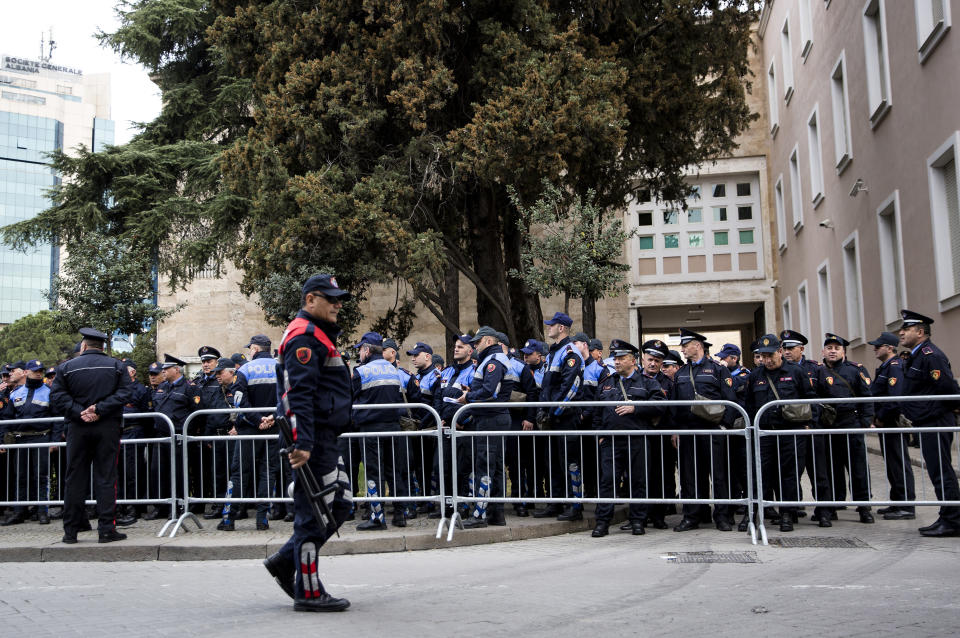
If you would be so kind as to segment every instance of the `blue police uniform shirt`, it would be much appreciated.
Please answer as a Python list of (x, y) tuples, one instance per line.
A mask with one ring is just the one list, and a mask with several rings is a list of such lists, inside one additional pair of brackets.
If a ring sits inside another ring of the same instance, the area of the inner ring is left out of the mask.
[[(366, 405), (400, 403), (404, 402), (404, 391), (411, 376), (403, 370), (386, 361), (380, 354), (374, 354), (364, 363), (353, 369), (354, 405)], [(397, 424), (402, 410), (353, 410), (353, 421), (356, 426), (367, 426), (375, 424)]]
[[(9, 418), (20, 419), (42, 418), (53, 416), (50, 401), (50, 388), (41, 382), (39, 387), (30, 388), (26, 383), (18, 387), (11, 392), (9, 398), (9, 403), (12, 413)], [(12, 425), (4, 429), (4, 431), (21, 431), (25, 432), (46, 430), (50, 428), (54, 440), (59, 440), (63, 430), (63, 422), (57, 423), (43, 423)]]
[[(508, 402), (515, 383), (512, 377), (519, 381), (519, 377), (511, 372), (510, 362), (498, 343), (489, 347), (479, 354), (480, 362), (474, 372), (466, 399), (468, 403), (491, 402)], [(474, 411), (475, 418), (482, 419), (496, 415), (509, 415), (508, 408), (492, 408)]]
[[(584, 362), (581, 354), (572, 344), (568, 336), (551, 347), (548, 357), (548, 367), (541, 384), (541, 400), (554, 402), (558, 401), (569, 402), (574, 400), (580, 392)], [(563, 405), (552, 409), (554, 415), (565, 414)], [(577, 417), (577, 412), (567, 410), (566, 414), (571, 417)]]

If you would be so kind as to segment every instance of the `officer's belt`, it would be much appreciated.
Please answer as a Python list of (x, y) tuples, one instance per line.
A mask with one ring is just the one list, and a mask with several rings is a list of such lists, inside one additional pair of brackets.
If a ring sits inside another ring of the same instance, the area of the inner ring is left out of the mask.
[(39, 431), (17, 431), (7, 433), (11, 434), (17, 437), (30, 436), (39, 436), (48, 434), (52, 431), (50, 429)]

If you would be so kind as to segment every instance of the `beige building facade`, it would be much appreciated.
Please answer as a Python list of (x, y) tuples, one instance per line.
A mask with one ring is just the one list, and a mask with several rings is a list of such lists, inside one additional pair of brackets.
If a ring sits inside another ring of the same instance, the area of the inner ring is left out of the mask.
[(759, 29), (763, 66), (761, 78), (768, 91), (766, 141), (769, 151), (766, 188), (773, 194), (776, 233), (778, 328), (791, 327), (811, 338), (810, 356), (817, 358), (825, 332), (834, 332), (852, 341), (848, 356), (870, 367), (875, 363), (869, 341), (883, 331), (900, 327), (899, 309), (906, 307), (934, 318), (934, 340), (953, 358), (960, 357), (960, 345), (954, 337), (960, 322), (960, 219), (957, 160), (960, 149), (960, 41), (952, 30), (952, 18), (960, 13), (960, 0), (775, 0), (766, 2)]

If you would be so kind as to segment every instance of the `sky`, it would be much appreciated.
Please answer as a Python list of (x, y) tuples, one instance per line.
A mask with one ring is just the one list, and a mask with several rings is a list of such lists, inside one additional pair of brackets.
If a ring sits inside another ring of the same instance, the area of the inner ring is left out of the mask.
[(51, 63), (80, 69), (86, 74), (109, 72), (111, 76), (112, 108), (111, 118), (116, 122), (115, 144), (123, 144), (136, 133), (130, 122), (151, 122), (159, 113), (161, 104), (159, 89), (149, 80), (147, 72), (142, 66), (123, 61), (112, 50), (100, 46), (94, 35), (99, 29), (111, 33), (119, 24), (113, 8), (117, 3), (113, 0), (0, 0), (0, 54), (35, 59), (40, 57), (41, 35), (46, 39), (51, 26), (56, 44)]

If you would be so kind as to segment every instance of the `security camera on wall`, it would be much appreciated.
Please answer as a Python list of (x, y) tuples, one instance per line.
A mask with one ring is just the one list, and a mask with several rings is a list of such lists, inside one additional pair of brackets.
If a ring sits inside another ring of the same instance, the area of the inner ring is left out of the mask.
[(827, 218), (819, 222), (819, 226), (825, 228), (833, 228), (833, 223), (831, 219)]

